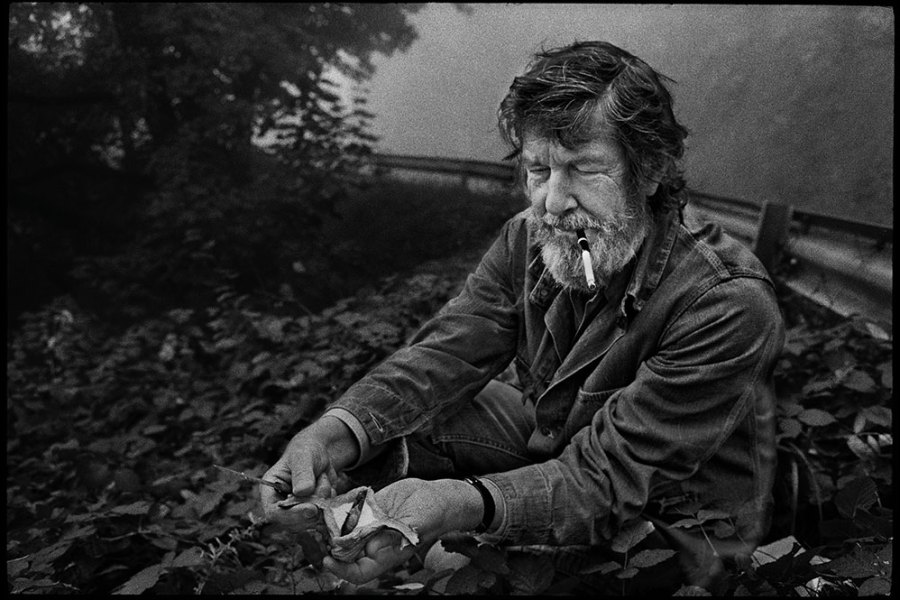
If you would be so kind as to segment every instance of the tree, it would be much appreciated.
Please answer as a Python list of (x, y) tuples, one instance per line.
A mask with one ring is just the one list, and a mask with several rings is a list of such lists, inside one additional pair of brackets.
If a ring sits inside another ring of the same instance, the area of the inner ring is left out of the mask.
[[(27, 273), (38, 258), (63, 286), (79, 280), (97, 290), (104, 275), (128, 273), (134, 288), (180, 289), (211, 268), (243, 277), (255, 269), (263, 280), (271, 273), (275, 254), (307, 259), (315, 249), (316, 224), (357, 181), (359, 162), (370, 150), (369, 113), (361, 96), (345, 101), (330, 73), (360, 84), (373, 73), (372, 56), (406, 50), (417, 35), (406, 19), (423, 5), (332, 3), (15, 3), (10, 6), (8, 96), (8, 191), (9, 267), (24, 264)], [(12, 267), (8, 284), (20, 307), (31, 301)], [(71, 272), (71, 256), (88, 256)], [(264, 149), (254, 142), (264, 136), (273, 141)]]

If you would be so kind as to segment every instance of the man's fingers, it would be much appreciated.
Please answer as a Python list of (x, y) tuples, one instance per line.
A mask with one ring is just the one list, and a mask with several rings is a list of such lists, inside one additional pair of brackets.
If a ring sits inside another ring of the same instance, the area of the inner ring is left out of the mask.
[(289, 448), (286, 454), (282, 459), (286, 461), (285, 473), (287, 476), (285, 480), (293, 495), (301, 498), (314, 495), (316, 485), (315, 478), (315, 468), (309, 455), (305, 452), (291, 452)]
[(394, 530), (388, 529), (373, 536), (366, 544), (365, 553), (369, 556), (377, 555), (386, 548), (392, 548), (398, 550), (404, 538), (400, 533)]
[(311, 503), (301, 503), (288, 508), (279, 508), (272, 511), (269, 515), (270, 520), (277, 523), (297, 529), (315, 529), (319, 520), (319, 508)]
[(321, 498), (329, 498), (333, 496), (332, 490), (331, 481), (327, 473), (323, 472), (318, 476), (314, 492), (314, 496)]
[(264, 507), (268, 507), (278, 501), (275, 490), (268, 486), (259, 483), (258, 487), (260, 496), (260, 500), (263, 506)]
[(401, 551), (395, 546), (386, 546), (371, 554), (365, 554), (352, 563), (346, 563), (335, 560), (331, 557), (324, 557), (323, 567), (337, 576), (355, 584), (360, 584), (368, 582), (384, 573), (390, 569), (403, 563), (413, 554), (414, 550), (412, 546)]
[(399, 540), (393, 544), (389, 543), (394, 537), (375, 536), (381, 541), (370, 540), (366, 545), (366, 553), (359, 557), (356, 562), (348, 563), (335, 560), (328, 555), (322, 564), (324, 568), (341, 578), (356, 584), (365, 583), (374, 579), (389, 570), (407, 561), (415, 552), (415, 546), (410, 546), (401, 550)]
[(316, 492), (316, 485), (311, 475), (306, 475), (306, 472), (297, 470), (299, 471), (294, 471), (295, 475), (292, 482), (292, 495), (299, 497), (304, 497), (318, 495)]
[(323, 561), (323, 568), (340, 578), (355, 584), (360, 584), (368, 582), (381, 574), (383, 570), (377, 562), (370, 558), (363, 556), (353, 563), (347, 563), (334, 560), (331, 556), (326, 556)]

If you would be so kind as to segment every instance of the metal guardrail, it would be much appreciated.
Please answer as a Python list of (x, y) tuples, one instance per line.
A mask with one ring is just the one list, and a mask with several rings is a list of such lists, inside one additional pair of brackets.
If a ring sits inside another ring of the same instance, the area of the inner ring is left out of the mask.
[(512, 165), (508, 164), (469, 160), (403, 155), (375, 154), (373, 158), (376, 165), (386, 168), (441, 173), (458, 176), (464, 180), (471, 178), (484, 178), (511, 184), (514, 180), (514, 173)]
[[(790, 205), (772, 202), (761, 205), (746, 200), (712, 195), (689, 189), (688, 213), (720, 223), (724, 229), (750, 246), (772, 272), (791, 289), (844, 316), (858, 315), (886, 330), (892, 337), (892, 259), (893, 231), (890, 227), (793, 209)], [(512, 164), (420, 156), (375, 154), (372, 159), (375, 165), (392, 172), (403, 171), (424, 174), (439, 174), (456, 178), (465, 186), (475, 180), (486, 180), (511, 186), (516, 181)]]

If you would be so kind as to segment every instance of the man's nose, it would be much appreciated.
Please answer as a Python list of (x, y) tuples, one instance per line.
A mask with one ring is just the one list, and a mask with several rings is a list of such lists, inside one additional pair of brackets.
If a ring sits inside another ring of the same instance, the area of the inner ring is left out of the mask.
[(577, 206), (577, 202), (570, 188), (569, 182), (563, 173), (559, 172), (555, 172), (550, 175), (547, 185), (547, 194), (545, 200), (545, 211), (555, 216), (560, 216), (573, 209)]

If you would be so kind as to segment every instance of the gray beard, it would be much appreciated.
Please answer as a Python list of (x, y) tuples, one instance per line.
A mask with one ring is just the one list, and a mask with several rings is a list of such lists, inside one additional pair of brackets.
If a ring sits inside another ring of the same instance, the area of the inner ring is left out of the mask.
[(581, 250), (571, 237), (560, 235), (557, 229), (572, 232), (578, 228), (596, 232), (596, 239), (590, 239), (590, 250), (594, 274), (600, 289), (606, 287), (613, 276), (630, 262), (647, 236), (650, 228), (651, 216), (645, 201), (629, 202), (629, 211), (607, 222), (601, 222), (588, 216), (572, 215), (553, 217), (546, 215), (541, 219), (531, 210), (528, 215), (528, 221), (533, 226), (544, 263), (553, 278), (564, 287), (589, 292), (584, 272)]

